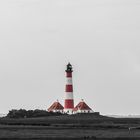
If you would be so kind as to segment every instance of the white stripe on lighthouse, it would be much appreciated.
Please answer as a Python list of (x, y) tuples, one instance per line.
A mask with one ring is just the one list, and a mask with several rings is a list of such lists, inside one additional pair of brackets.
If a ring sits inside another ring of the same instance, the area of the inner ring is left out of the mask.
[(65, 99), (73, 99), (73, 93), (71, 92), (67, 92), (65, 95)]
[(72, 85), (72, 78), (71, 77), (67, 77), (66, 80), (66, 85)]

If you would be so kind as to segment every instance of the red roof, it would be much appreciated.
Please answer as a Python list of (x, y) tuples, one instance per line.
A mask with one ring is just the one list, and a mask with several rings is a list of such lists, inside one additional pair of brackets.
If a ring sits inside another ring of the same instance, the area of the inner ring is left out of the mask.
[(82, 101), (77, 104), (79, 105), (76, 105), (74, 109), (73, 110), (73, 111), (82, 110), (92, 110), (83, 100)]
[(63, 110), (65, 108), (57, 101), (55, 102), (48, 108), (48, 112), (55, 110)]

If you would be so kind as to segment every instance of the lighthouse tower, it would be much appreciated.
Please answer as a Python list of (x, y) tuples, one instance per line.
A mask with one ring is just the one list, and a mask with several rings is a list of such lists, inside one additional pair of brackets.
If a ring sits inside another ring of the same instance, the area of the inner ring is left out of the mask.
[(64, 108), (64, 112), (69, 113), (67, 114), (72, 114), (73, 112), (74, 107), (73, 92), (72, 76), (72, 71), (73, 73), (72, 66), (69, 62), (67, 66), (67, 67), (65, 71), (66, 71), (66, 80), (65, 95), (65, 99)]

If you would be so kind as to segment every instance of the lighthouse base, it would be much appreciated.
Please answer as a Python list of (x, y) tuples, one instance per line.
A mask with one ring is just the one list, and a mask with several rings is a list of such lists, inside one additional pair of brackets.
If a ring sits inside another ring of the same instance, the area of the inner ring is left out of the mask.
[(75, 113), (73, 111), (73, 109), (69, 108), (71, 109), (64, 109), (64, 113), (71, 114)]

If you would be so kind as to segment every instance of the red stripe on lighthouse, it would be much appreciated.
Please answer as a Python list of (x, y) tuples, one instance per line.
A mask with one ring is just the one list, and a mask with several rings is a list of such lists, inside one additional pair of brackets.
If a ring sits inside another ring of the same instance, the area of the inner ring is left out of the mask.
[(74, 102), (72, 98), (72, 100), (70, 99), (66, 99), (65, 102), (65, 108), (68, 109), (66, 108), (71, 109), (75, 108), (74, 107)]
[(66, 92), (73, 92), (73, 86), (71, 85), (66, 85)]
[(66, 77), (72, 77), (72, 72), (67, 72), (66, 75)]

